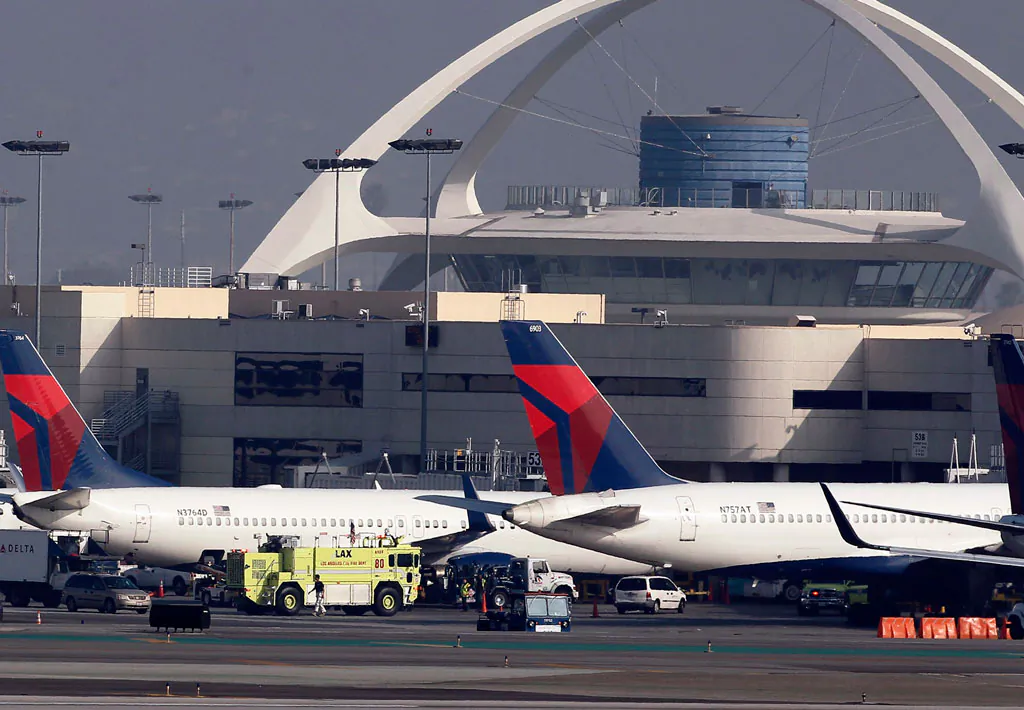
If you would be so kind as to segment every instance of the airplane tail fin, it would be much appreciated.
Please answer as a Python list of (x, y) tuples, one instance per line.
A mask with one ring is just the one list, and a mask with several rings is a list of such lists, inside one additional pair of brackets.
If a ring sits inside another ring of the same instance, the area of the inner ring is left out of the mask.
[(1024, 514), (1024, 501), (1022, 487), (1024, 456), (1024, 356), (1019, 345), (1012, 335), (994, 333), (990, 338), (990, 360), (994, 371), (1004, 454), (1004, 462), (1010, 496), (1011, 510), (1014, 514)]
[(546, 324), (539, 321), (504, 321), (500, 324), (531, 427), (544, 467), (551, 492), (558, 495), (613, 489), (629, 489), (683, 483), (662, 470), (605, 399)]
[(0, 330), (0, 364), (7, 393), (25, 490), (30, 492), (78, 488), (113, 488), (169, 485), (163, 481), (121, 466), (106, 453), (43, 360), (27, 335), (20, 331)]

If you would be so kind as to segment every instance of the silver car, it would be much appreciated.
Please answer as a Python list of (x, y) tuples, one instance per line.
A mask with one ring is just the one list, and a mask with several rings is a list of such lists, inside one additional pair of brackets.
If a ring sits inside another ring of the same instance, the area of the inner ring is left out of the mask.
[(119, 609), (133, 610), (140, 614), (148, 613), (151, 605), (151, 600), (149, 594), (139, 589), (131, 579), (119, 575), (97, 574), (75, 574), (66, 581), (63, 592), (63, 599), (68, 611), (74, 612), (80, 609), (93, 608), (105, 613), (116, 613)]

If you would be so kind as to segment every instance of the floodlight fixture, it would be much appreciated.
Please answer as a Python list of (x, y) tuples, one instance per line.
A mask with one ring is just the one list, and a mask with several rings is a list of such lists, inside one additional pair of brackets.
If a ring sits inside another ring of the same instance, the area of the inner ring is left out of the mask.
[[(335, 149), (335, 158), (312, 158), (301, 161), (304, 167), (317, 173), (333, 172), (335, 176), (335, 225), (334, 234), (335, 238), (334, 251), (334, 291), (340, 291), (339, 270), (340, 240), (339, 232), (340, 190), (340, 172), (359, 172), (371, 168), (377, 164), (376, 160), (364, 158), (341, 158), (341, 149)], [(321, 281), (326, 282), (325, 274), (322, 270)], [(321, 284), (326, 288), (326, 283)]]
[(1013, 156), (1019, 158), (1024, 158), (1024, 143), (1007, 143), (999, 146), (1000, 149)]
[(12, 140), (2, 144), (4, 148), (21, 155), (62, 155), (70, 150), (70, 143), (67, 141), (50, 141), (36, 140), (32, 141)]
[(425, 153), (446, 154), (453, 153), (461, 149), (463, 145), (463, 141), (458, 139), (430, 138), (424, 139), (399, 139), (388, 143), (394, 149), (401, 152), (415, 154)]
[[(40, 342), (41, 320), (42, 242), (42, 157), (53, 157), (62, 155), (70, 151), (70, 143), (66, 141), (43, 140), (43, 131), (39, 130), (36, 133), (36, 140), (11, 140), (0, 144), (8, 150), (22, 156), (35, 156), (37, 160), (37, 218), (36, 241), (36, 274), (35, 297), (34, 340), (37, 349), (42, 350)], [(9, 277), (5, 273), (5, 280)]]

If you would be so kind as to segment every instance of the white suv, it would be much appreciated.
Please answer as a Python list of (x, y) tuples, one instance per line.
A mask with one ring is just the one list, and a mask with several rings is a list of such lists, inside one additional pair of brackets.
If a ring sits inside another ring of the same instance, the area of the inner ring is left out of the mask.
[(676, 609), (680, 614), (684, 612), (687, 600), (685, 593), (669, 578), (661, 576), (635, 576), (621, 578), (614, 589), (614, 603), (618, 612), (623, 614), (630, 610), (642, 610), (646, 613), (654, 614), (663, 609)]

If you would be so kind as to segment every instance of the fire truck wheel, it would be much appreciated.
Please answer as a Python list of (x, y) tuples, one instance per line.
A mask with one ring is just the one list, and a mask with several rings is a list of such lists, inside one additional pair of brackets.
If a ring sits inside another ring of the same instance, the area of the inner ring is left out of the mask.
[(286, 587), (277, 593), (276, 610), (279, 615), (292, 616), (297, 615), (302, 605), (302, 602), (299, 590), (293, 587)]
[(399, 609), (401, 605), (401, 600), (399, 594), (394, 588), (388, 587), (382, 587), (377, 590), (375, 596), (374, 609), (374, 613), (379, 616), (393, 616)]
[(209, 607), (212, 601), (212, 595), (208, 590), (204, 590), (201, 594), (201, 601), (203, 605)]
[(185, 596), (188, 590), (185, 580), (181, 577), (176, 576), (171, 585), (173, 593), (178, 596)]

